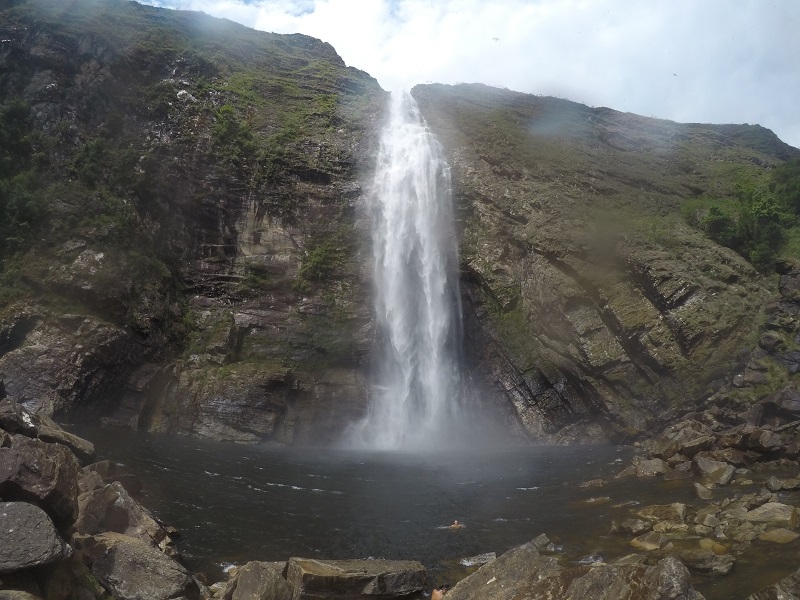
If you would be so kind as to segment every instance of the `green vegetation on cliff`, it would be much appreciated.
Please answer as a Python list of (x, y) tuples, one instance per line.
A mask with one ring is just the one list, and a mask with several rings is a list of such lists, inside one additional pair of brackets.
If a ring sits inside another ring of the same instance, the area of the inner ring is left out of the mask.
[(782, 256), (794, 260), (800, 259), (800, 228), (797, 224), (800, 213), (800, 158), (774, 168), (770, 173), (761, 173), (756, 177), (742, 176), (737, 183), (733, 199), (722, 199), (712, 196), (705, 196), (686, 203), (683, 208), (685, 218), (689, 224), (702, 230), (715, 242), (734, 250), (751, 262), (760, 271), (766, 272), (774, 268), (776, 259)]
[[(287, 399), (313, 393), (314, 367), (333, 365), (356, 367), (364, 350), (336, 338), (352, 339), (367, 317), (368, 309), (352, 299), (364, 296), (355, 208), (361, 193), (359, 165), (368, 155), (385, 95), (372, 77), (346, 66), (330, 45), (307, 36), (268, 34), (194, 12), (164, 10), (119, 0), (81, 0), (64, 4), (41, 0), (0, 3), (0, 258), (0, 375), (12, 393), (25, 400), (27, 370), (21, 355), (32, 338), (47, 339), (51, 349), (40, 352), (44, 380), (74, 379), (76, 387), (58, 391), (58, 407), (93, 401), (78, 374), (46, 374), (48, 366), (71, 361), (50, 355), (65, 344), (51, 336), (75, 336), (66, 345), (81, 347), (89, 365), (103, 349), (82, 347), (93, 329), (107, 328), (132, 346), (113, 358), (120, 363), (97, 377), (115, 379), (117, 400), (126, 394), (124, 383), (130, 375), (144, 392), (125, 405), (139, 407), (123, 417), (148, 428), (148, 418), (159, 414), (158, 428), (194, 431), (226, 431), (224, 408), (211, 396), (226, 387), (211, 380), (255, 362), (271, 366), (241, 379), (239, 390), (270, 424), (288, 411)], [(65, 335), (63, 321), (79, 314), (83, 324)], [(168, 399), (170, 380), (187, 384)], [(177, 413), (160, 410), (160, 404), (182, 407)], [(226, 344), (218, 344), (222, 322)]]

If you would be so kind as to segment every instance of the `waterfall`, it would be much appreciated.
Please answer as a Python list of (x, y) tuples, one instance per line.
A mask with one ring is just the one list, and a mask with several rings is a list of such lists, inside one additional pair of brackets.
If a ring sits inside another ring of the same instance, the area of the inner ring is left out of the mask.
[(458, 403), (460, 381), (458, 363), (461, 321), (457, 271), (457, 249), (453, 232), (450, 169), (443, 155), (443, 149), (426, 125), (412, 96), (404, 92), (392, 94), (391, 115), (382, 135), (372, 194), (373, 243), (375, 306), (379, 341), (377, 353), (376, 385), (372, 389), (370, 408), (365, 418), (349, 430), (352, 445), (377, 449), (412, 449), (447, 446), (447, 435), (459, 420)]

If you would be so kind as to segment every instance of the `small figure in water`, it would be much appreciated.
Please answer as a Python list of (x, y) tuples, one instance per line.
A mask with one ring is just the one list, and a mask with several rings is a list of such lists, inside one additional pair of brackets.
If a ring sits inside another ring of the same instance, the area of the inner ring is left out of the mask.
[(432, 590), (431, 595), (431, 600), (443, 600), (444, 596), (450, 588), (450, 584), (445, 584), (440, 587)]
[(460, 523), (459, 522), (458, 520), (454, 520), (454, 522), (448, 527), (451, 529), (459, 529), (464, 527), (464, 525)]

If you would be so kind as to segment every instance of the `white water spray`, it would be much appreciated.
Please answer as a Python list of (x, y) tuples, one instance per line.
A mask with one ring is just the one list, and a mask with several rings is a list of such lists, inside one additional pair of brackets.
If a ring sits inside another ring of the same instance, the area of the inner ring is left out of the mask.
[(383, 133), (376, 169), (372, 199), (375, 306), (380, 341), (378, 373), (378, 384), (374, 387), (369, 412), (363, 421), (354, 425), (349, 433), (352, 445), (377, 449), (414, 449), (446, 445), (447, 434), (458, 420), (459, 371), (458, 358), (460, 311), (457, 272), (457, 252), (453, 231), (450, 168), (444, 158), (441, 146), (427, 127), (411, 94), (393, 94), (390, 120)]

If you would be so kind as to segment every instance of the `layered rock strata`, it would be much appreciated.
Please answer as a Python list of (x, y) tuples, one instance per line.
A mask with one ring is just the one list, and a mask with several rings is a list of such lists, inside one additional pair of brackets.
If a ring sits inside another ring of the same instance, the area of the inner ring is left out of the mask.
[(119, 1), (101, 3), (85, 0), (63, 7), (33, 0), (0, 8), (0, 106), (22, 111), (20, 147), (38, 152), (37, 177), (44, 215), (37, 224), (39, 238), (13, 257), (0, 257), (0, 269), (20, 275), (0, 309), (0, 375), (12, 395), (28, 408), (48, 414), (102, 416), (119, 426), (241, 442), (321, 443), (336, 437), (344, 422), (362, 414), (366, 403), (366, 375), (372, 330), (364, 254), (363, 198), (385, 94), (371, 76), (345, 65), (330, 45), (306, 36), (268, 34), (196, 13), (171, 11)]
[(451, 164), (461, 233), (462, 282), (467, 354), (477, 381), (483, 381), (486, 391), (505, 398), (531, 437), (567, 441), (577, 438), (628, 439), (658, 424), (661, 413), (673, 406), (696, 402), (723, 383), (741, 359), (740, 350), (753, 342), (763, 305), (776, 293), (744, 259), (689, 227), (681, 217), (681, 206), (703, 195), (728, 196), (734, 193), (730, 171), (758, 175), (800, 153), (758, 126), (683, 125), (560, 100), (474, 85), (423, 85), (412, 90), (427, 121), (445, 147)]

